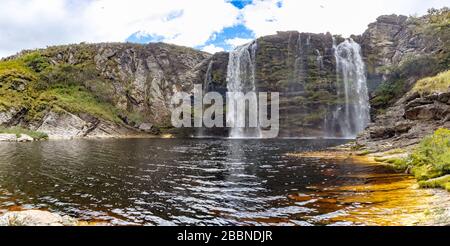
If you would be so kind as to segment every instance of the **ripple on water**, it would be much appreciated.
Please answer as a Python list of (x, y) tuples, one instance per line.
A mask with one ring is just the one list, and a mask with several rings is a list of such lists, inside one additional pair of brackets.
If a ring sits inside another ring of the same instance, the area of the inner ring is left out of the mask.
[(318, 140), (235, 140), (220, 139), (196, 140), (158, 139), (133, 139), (129, 140), (85, 140), (40, 142), (25, 145), (11, 144), (0, 144), (0, 210), (40, 208), (67, 214), (88, 221), (106, 221), (115, 225), (293, 225), (390, 224), (414, 224), (427, 223), (434, 219), (423, 215), (424, 210), (433, 211), (449, 205), (436, 198), (443, 197), (427, 190), (419, 190), (412, 187), (414, 180), (404, 175), (395, 174), (385, 168), (358, 160), (350, 161), (346, 158), (332, 158), (315, 155), (287, 155), (308, 150), (319, 150), (331, 145), (343, 144), (343, 140), (328, 141)]

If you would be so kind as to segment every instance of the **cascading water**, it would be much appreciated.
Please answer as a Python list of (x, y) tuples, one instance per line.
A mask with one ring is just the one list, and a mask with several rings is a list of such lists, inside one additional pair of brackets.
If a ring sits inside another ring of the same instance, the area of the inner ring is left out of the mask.
[[(256, 92), (255, 77), (256, 55), (257, 43), (255, 41), (248, 44), (237, 47), (229, 53), (229, 60), (227, 70), (227, 89), (230, 94), (230, 100), (239, 101), (239, 92), (245, 94), (249, 92)], [(227, 121), (232, 126), (229, 133), (230, 138), (261, 138), (261, 131), (259, 127), (248, 127), (248, 119), (252, 117), (257, 117), (257, 110), (249, 110), (248, 106), (244, 108), (246, 112), (238, 112), (238, 108), (232, 107), (227, 111), (226, 116)], [(254, 101), (257, 102), (256, 93), (252, 93)], [(247, 127), (239, 127), (239, 125), (243, 125)]]
[[(208, 66), (205, 75), (202, 88), (203, 90), (203, 95), (209, 92), (211, 83), (212, 81), (212, 66), (214, 61), (215, 60), (211, 59), (208, 64)], [(206, 129), (203, 127), (201, 127), (196, 130), (196, 136), (194, 137), (202, 138), (207, 137), (205, 133), (206, 133)]]
[(365, 66), (361, 54), (361, 47), (351, 39), (347, 39), (338, 45), (333, 44), (334, 48), (336, 63), (336, 69), (338, 82), (337, 85), (339, 98), (344, 98), (345, 104), (338, 107), (335, 112), (333, 112), (331, 122), (332, 126), (331, 132), (327, 133), (332, 136), (337, 136), (347, 138), (354, 138), (366, 127), (370, 120), (370, 109), (367, 85), (365, 73)]

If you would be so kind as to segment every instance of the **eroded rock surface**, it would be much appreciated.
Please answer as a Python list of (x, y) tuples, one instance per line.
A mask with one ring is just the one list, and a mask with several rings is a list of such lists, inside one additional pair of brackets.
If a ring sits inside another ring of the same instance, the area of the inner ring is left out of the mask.
[(0, 226), (76, 226), (78, 223), (78, 221), (68, 216), (61, 216), (57, 214), (46, 211), (34, 210), (28, 210), (26, 211), (20, 211), (8, 212), (0, 216)]

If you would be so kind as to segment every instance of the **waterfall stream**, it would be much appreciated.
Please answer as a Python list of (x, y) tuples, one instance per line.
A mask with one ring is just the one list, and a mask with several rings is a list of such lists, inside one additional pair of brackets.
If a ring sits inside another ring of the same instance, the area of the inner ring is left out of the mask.
[(355, 42), (350, 38), (344, 41), (338, 45), (334, 44), (334, 48), (336, 63), (338, 97), (345, 99), (345, 104), (338, 107), (332, 115), (333, 130), (329, 134), (346, 138), (354, 138), (366, 127), (370, 120), (370, 108), (365, 70), (365, 66), (361, 54), (361, 48), (359, 44)]
[[(229, 53), (229, 60), (227, 70), (227, 89), (229, 93), (229, 100), (232, 100), (236, 102), (240, 100), (242, 95), (241, 93), (245, 94), (249, 92), (255, 92), (250, 94), (250, 99), (257, 103), (256, 88), (255, 82), (256, 54), (257, 44), (255, 40), (254, 42), (237, 47)], [(248, 127), (249, 118), (258, 116), (257, 104), (256, 105), (256, 110), (252, 110), (247, 104), (245, 108), (245, 112), (243, 112), (237, 107), (230, 107), (226, 114), (227, 123), (231, 125), (229, 136), (231, 138), (261, 138), (261, 131), (259, 127)]]

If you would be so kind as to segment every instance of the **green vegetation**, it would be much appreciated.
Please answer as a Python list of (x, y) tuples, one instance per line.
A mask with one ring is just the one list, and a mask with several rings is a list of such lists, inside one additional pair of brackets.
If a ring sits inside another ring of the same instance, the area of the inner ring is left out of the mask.
[(88, 91), (83, 87), (79, 86), (62, 86), (47, 90), (40, 95), (38, 99), (41, 102), (47, 102), (47, 104), (53, 106), (51, 107), (57, 111), (58, 107), (73, 113), (88, 113), (94, 116), (114, 122), (118, 123), (122, 122), (118, 116), (118, 110), (110, 104), (103, 102), (99, 101), (93, 94)]
[(48, 138), (48, 135), (44, 133), (30, 130), (19, 127), (6, 128), (0, 127), (0, 133), (5, 134), (15, 134), (18, 138), (23, 134), (25, 134), (31, 137), (36, 140), (44, 140)]
[[(57, 64), (52, 64), (47, 56), (53, 52), (60, 52), (64, 47), (53, 47), (46, 50), (26, 52), (16, 58), (0, 61), (0, 111), (10, 110), (14, 112), (24, 111), (24, 123), (39, 122), (48, 111), (58, 112), (67, 111), (73, 113), (85, 113), (98, 118), (118, 123), (124, 123), (118, 115), (127, 115), (127, 112), (123, 112), (112, 105), (116, 100), (113, 96), (113, 88), (110, 82), (102, 77), (94, 66), (88, 49), (82, 45), (79, 46), (86, 52), (78, 52), (74, 59), (82, 62), (75, 62), (75, 64), (68, 64), (63, 61)], [(12, 129), (2, 129), (3, 132), (27, 134), (37, 139), (43, 139), (47, 136), (20, 128)], [(138, 120), (134, 115), (132, 118)]]
[(439, 74), (433, 77), (428, 77), (420, 80), (416, 82), (416, 83), (412, 90), (413, 92), (417, 92), (420, 94), (431, 94), (435, 92), (442, 92), (446, 91), (450, 89), (450, 70), (447, 70), (447, 71), (439, 73)]
[(450, 192), (450, 175), (446, 175), (441, 177), (440, 177), (423, 181), (419, 181), (419, 186), (423, 188), (442, 188)]
[[(397, 65), (382, 68), (380, 72), (384, 74), (389, 74), (388, 80), (382, 83), (375, 91), (374, 96), (371, 100), (371, 105), (376, 113), (382, 113), (384, 109), (391, 105), (409, 90), (411, 85), (416, 81), (425, 77), (434, 76), (440, 72), (443, 72), (440, 77), (432, 78), (422, 81), (421, 85), (426, 88), (418, 87), (417, 90), (436, 90), (445, 89), (445, 82), (449, 82), (449, 75), (447, 72), (450, 66), (450, 47), (448, 44), (450, 41), (450, 9), (446, 7), (439, 9), (430, 9), (427, 15), (420, 17), (410, 17), (407, 24), (412, 27), (413, 32), (419, 37), (423, 39), (424, 46), (423, 50), (425, 55), (413, 55), (406, 57)], [(423, 86), (433, 79), (437, 81), (428, 86)], [(371, 64), (374, 62), (371, 57), (367, 57)], [(436, 50), (431, 55), (431, 50)], [(372, 69), (369, 65), (369, 70)]]
[(433, 178), (447, 174), (450, 174), (450, 129), (438, 129), (433, 135), (425, 138), (421, 142), (415, 151), (411, 154), (409, 158), (409, 162), (413, 167), (413, 172), (418, 179), (426, 179)]
[(450, 130), (441, 128), (437, 130), (434, 134), (423, 139), (411, 154), (405, 159), (394, 158), (386, 159), (379, 158), (375, 160), (391, 164), (394, 167), (398, 169), (404, 170), (408, 169), (420, 182), (419, 184), (423, 187), (441, 187), (450, 190), (450, 180), (449, 176), (450, 172)]
[(391, 75), (389, 80), (381, 84), (375, 91), (375, 96), (371, 100), (371, 105), (376, 109), (381, 108), (385, 108), (394, 102), (407, 92), (411, 88), (408, 88), (408, 81), (412, 81), (435, 74), (443, 69), (438, 65), (438, 61), (436, 57), (429, 55), (424, 55), (422, 56), (418, 56), (406, 57), (404, 61), (398, 65), (395, 66), (385, 67), (384, 70)]

